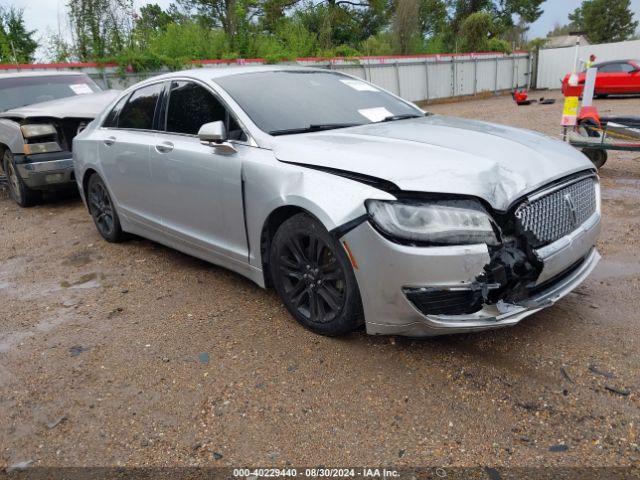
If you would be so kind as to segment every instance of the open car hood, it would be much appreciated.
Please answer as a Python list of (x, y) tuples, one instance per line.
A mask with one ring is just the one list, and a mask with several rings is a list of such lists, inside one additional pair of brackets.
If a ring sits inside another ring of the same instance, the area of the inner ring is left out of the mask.
[(0, 118), (10, 118), (21, 119), (37, 117), (44, 117), (61, 119), (66, 118), (81, 118), (94, 119), (122, 92), (114, 90), (108, 90), (101, 92), (72, 96), (50, 101), (38, 103), (10, 110), (0, 113)]
[(591, 162), (582, 154), (564, 142), (530, 131), (482, 122), (435, 115), (422, 118), (373, 124), (323, 132), (275, 137), (273, 147), (276, 158), (281, 161), (314, 167), (334, 169), (366, 175), (391, 182), (404, 191), (426, 192), (474, 196), (486, 200), (494, 209), (504, 211), (516, 200), (525, 194), (554, 180), (576, 172), (593, 169)]

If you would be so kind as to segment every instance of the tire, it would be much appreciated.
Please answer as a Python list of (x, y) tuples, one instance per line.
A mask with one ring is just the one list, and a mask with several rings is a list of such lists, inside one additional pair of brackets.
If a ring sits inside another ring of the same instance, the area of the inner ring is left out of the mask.
[(594, 96), (597, 99), (605, 99), (610, 95), (606, 94), (603, 94), (595, 93)]
[(284, 222), (277, 231), (271, 243), (269, 262), (271, 277), (276, 290), (290, 313), (306, 328), (321, 335), (332, 336), (344, 335), (351, 332), (363, 323), (364, 316), (358, 286), (349, 260), (343, 248), (327, 231), (320, 223), (307, 214), (302, 213), (294, 216)]
[(97, 174), (93, 174), (89, 179), (87, 187), (87, 203), (97, 229), (101, 236), (107, 241), (113, 243), (118, 243), (126, 239), (126, 236), (122, 229), (114, 204), (102, 179)]
[(596, 149), (584, 149), (582, 152), (587, 156), (598, 170), (602, 168), (605, 164), (608, 158), (608, 154), (606, 150)]
[(22, 179), (19, 174), (12, 154), (10, 150), (6, 149), (3, 155), (3, 169), (5, 173), (9, 189), (9, 193), (12, 199), (20, 206), (26, 208), (31, 207), (39, 203), (42, 199), (42, 192), (28, 188)]

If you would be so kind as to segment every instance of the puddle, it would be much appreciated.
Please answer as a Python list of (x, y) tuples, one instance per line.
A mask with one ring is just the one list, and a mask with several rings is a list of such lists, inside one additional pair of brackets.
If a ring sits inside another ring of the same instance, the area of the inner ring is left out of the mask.
[(61, 287), (66, 289), (69, 288), (80, 288), (84, 289), (97, 288), (102, 286), (101, 282), (106, 276), (102, 273), (99, 274), (94, 272), (92, 273), (84, 274), (77, 280), (73, 282), (66, 281), (62, 281), (60, 284)]
[(75, 315), (63, 311), (42, 319), (34, 326), (28, 330), (13, 332), (5, 334), (0, 334), (0, 354), (9, 352), (27, 339), (36, 335), (46, 334), (55, 328), (71, 320), (77, 319)]
[(92, 252), (84, 250), (86, 251), (81, 251), (68, 256), (62, 261), (62, 266), (80, 267), (85, 266), (92, 262), (91, 253)]

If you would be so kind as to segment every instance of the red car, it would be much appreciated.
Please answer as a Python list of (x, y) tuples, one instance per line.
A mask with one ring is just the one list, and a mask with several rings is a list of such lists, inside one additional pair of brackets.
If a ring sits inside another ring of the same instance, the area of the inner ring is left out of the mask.
[[(640, 94), (640, 60), (619, 60), (600, 63), (594, 65), (598, 70), (596, 79), (595, 96), (602, 98), (614, 94)], [(562, 85), (562, 91), (565, 95), (568, 85), (569, 75), (567, 74), (563, 80)], [(584, 86), (586, 73), (583, 72), (579, 74), (579, 84)]]

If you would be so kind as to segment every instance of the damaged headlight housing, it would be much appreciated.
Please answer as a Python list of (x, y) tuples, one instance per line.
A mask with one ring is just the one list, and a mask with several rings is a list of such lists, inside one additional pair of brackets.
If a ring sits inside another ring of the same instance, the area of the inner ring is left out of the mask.
[(62, 151), (58, 139), (57, 131), (54, 125), (48, 124), (25, 124), (21, 126), (22, 134), (25, 140), (24, 151), (25, 155), (56, 152)]
[(405, 201), (391, 201), (367, 200), (366, 206), (372, 222), (386, 236), (409, 243), (437, 245), (460, 245), (484, 243), (491, 246), (500, 244), (493, 226), (493, 220), (478, 202), (471, 201), (453, 202)]

